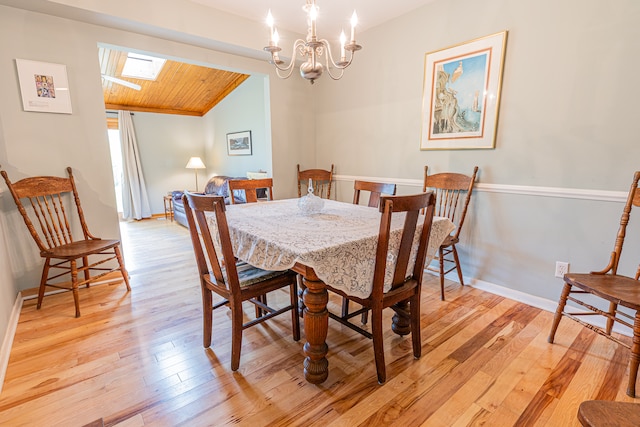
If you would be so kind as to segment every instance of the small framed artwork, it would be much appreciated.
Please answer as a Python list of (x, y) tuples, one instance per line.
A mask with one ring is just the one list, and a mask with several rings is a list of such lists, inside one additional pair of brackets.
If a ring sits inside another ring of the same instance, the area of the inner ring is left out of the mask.
[(33, 61), (20, 59), (16, 59), (16, 63), (20, 86), (24, 111), (46, 112), (55, 113), (72, 114), (69, 87), (65, 65)]
[(227, 148), (229, 156), (244, 155), (252, 155), (252, 146), (251, 131), (242, 131), (244, 132), (227, 133)]
[(498, 33), (426, 54), (425, 59), (421, 146), (421, 150), (462, 149), (491, 149), (495, 147), (507, 31)]

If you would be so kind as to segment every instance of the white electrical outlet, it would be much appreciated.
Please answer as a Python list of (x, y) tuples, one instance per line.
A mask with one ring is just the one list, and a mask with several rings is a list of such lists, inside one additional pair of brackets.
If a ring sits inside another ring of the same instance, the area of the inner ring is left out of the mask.
[(568, 262), (564, 262), (556, 261), (555, 273), (555, 277), (562, 278), (563, 278), (563, 276), (569, 272), (569, 264)]

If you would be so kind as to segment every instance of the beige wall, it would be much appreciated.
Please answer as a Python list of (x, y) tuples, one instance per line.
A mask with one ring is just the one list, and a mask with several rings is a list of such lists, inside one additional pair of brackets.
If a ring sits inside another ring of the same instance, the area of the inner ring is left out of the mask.
[[(211, 110), (205, 117), (209, 136), (206, 141), (206, 153), (205, 162), (207, 166), (207, 176), (219, 175), (240, 176), (246, 176), (246, 172), (262, 170), (272, 173), (272, 153), (270, 116), (267, 112), (270, 108), (267, 90), (270, 81), (267, 76), (256, 75), (249, 78)], [(226, 137), (228, 133), (242, 132), (251, 130), (252, 148), (252, 155), (232, 156), (228, 154)]]
[[(408, 180), (421, 181), (425, 164), (434, 172), (451, 170), (470, 174), (474, 165), (480, 166), (479, 185), (460, 247), (466, 276), (480, 284), (496, 285), (555, 302), (563, 281), (554, 277), (555, 261), (570, 261), (572, 271), (598, 269), (608, 263), (623, 204), (601, 199), (599, 192), (626, 192), (636, 169), (640, 169), (640, 152), (635, 123), (635, 112), (640, 93), (634, 71), (640, 64), (638, 56), (640, 5), (637, 1), (504, 1), (440, 0), (362, 34), (360, 41), (364, 46), (341, 82), (321, 81), (316, 87), (316, 154), (320, 165), (335, 163), (339, 175), (383, 177), (393, 182)], [(420, 151), (424, 54), (507, 29), (508, 36), (496, 148), (492, 150)], [(631, 259), (625, 272), (633, 274), (640, 252), (636, 238), (632, 238), (624, 249)], [(347, 202), (352, 196), (352, 182), (339, 181), (337, 195)], [(419, 186), (403, 186), (402, 192), (419, 191)], [(506, 185), (507, 192), (497, 192)]]
[[(622, 205), (613, 195), (626, 191), (640, 156), (635, 127), (636, 100), (640, 98), (640, 86), (635, 81), (637, 42), (640, 38), (640, 4), (634, 0), (566, 0), (561, 2), (545, 0), (439, 0), (360, 35), (364, 47), (343, 79), (335, 82), (324, 76), (313, 87), (295, 76), (288, 80), (277, 80), (260, 50), (264, 42), (263, 25), (225, 14), (203, 13), (203, 8), (185, 0), (153, 2), (154, 14), (147, 13), (150, 2), (45, 0), (2, 0), (3, 4), (48, 4), (53, 13), (78, 12), (73, 6), (81, 3), (93, 12), (112, 14), (114, 24), (127, 27), (143, 23), (139, 30), (155, 37), (74, 22), (0, 6), (0, 163), (15, 179), (37, 173), (61, 173), (68, 164), (75, 166), (86, 209), (97, 234), (118, 235), (108, 158), (96, 47), (97, 42), (126, 46), (225, 67), (270, 75), (268, 91), (274, 180), (286, 186), (278, 190), (278, 198), (295, 195), (295, 164), (324, 167), (335, 162), (338, 175), (338, 198), (350, 200), (352, 176), (376, 177), (403, 183), (401, 194), (418, 190), (424, 164), (435, 170), (470, 171), (475, 164), (481, 168), (480, 182), (461, 248), (465, 274), (477, 285), (514, 292), (515, 297), (539, 298), (541, 307), (558, 296), (561, 281), (553, 277), (554, 261), (570, 261), (572, 271), (599, 268), (607, 262)], [(509, 30), (497, 146), (494, 150), (419, 151), (424, 53), (504, 30)], [(15, 57), (67, 64), (72, 94), (73, 116), (22, 112), (14, 64)], [(19, 234), (11, 206), (1, 194), (2, 223), (10, 259), (12, 283), (0, 282), (0, 287), (12, 294), (37, 282), (40, 266), (28, 240)], [(640, 251), (632, 238), (625, 248), (635, 260), (640, 258)], [(0, 319), (8, 317), (13, 301), (0, 302)]]
[[(14, 180), (38, 174), (62, 175), (70, 164), (74, 169), (86, 216), (93, 234), (107, 237), (119, 235), (97, 52), (98, 43), (129, 47), (143, 51), (155, 52), (173, 58), (183, 58), (202, 65), (210, 65), (262, 75), (268, 74), (271, 70), (266, 61), (233, 55), (144, 35), (92, 25), (13, 8), (0, 6), (0, 91), (3, 95), (0, 101), (0, 164)], [(271, 138), (279, 142), (273, 148), (275, 181), (290, 180), (297, 163), (305, 160), (305, 155), (299, 149), (297, 135), (312, 135), (313, 113), (306, 100), (309, 96), (309, 87), (298, 80), (283, 81), (270, 78), (268, 91), (277, 93), (282, 101), (269, 104), (268, 116), (272, 127)], [(0, 328), (8, 317), (18, 291), (36, 286), (39, 281), (42, 262), (2, 184), (0, 198), (2, 237), (7, 249), (7, 261), (12, 270), (0, 278), (0, 290), (14, 297), (0, 301)], [(23, 112), (15, 65), (16, 58), (66, 64), (73, 110), (71, 115)], [(294, 194), (294, 187), (278, 190), (282, 196)], [(300, 119), (295, 121), (288, 120), (294, 115)]]

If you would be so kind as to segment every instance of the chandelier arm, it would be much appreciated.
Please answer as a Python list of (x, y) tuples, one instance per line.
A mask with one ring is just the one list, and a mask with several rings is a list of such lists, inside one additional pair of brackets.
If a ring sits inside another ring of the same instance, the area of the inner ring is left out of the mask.
[(355, 27), (357, 23), (357, 18), (355, 10), (351, 19), (351, 37), (349, 43), (345, 44), (347, 40), (343, 32), (340, 38), (341, 44), (338, 62), (334, 58), (330, 43), (325, 39), (317, 39), (315, 22), (317, 14), (316, 0), (306, 0), (306, 4), (303, 8), (307, 14), (307, 22), (308, 28), (306, 40), (298, 39), (294, 42), (291, 60), (287, 63), (279, 58), (279, 53), (283, 49), (278, 46), (279, 36), (274, 24), (273, 18), (270, 12), (267, 17), (267, 24), (270, 28), (270, 44), (263, 49), (271, 53), (271, 63), (275, 66), (277, 75), (281, 78), (285, 79), (291, 76), (296, 64), (296, 59), (299, 54), (303, 62), (300, 63), (300, 75), (312, 84), (316, 79), (320, 78), (325, 68), (330, 77), (334, 80), (342, 78), (345, 69), (351, 65), (356, 51), (360, 50), (363, 46), (356, 44), (355, 33)]
[(286, 79), (290, 77), (294, 69), (294, 67), (288, 67), (288, 71), (285, 70), (287, 69), (282, 69), (276, 65), (276, 70), (275, 70), (278, 77), (282, 79)]
[[(305, 41), (301, 39), (297, 39), (293, 46), (291, 59), (288, 65), (283, 67), (276, 62), (276, 57), (277, 53), (275, 52), (272, 53), (272, 63), (276, 68), (277, 75), (281, 78), (287, 78), (291, 75), (294, 68), (297, 55), (297, 51), (300, 47), (304, 47)], [(287, 72), (284, 76), (278, 71)]]
[(327, 72), (330, 77), (334, 80), (337, 80), (341, 79), (344, 73), (344, 68), (339, 68), (339, 74), (334, 75), (334, 74), (331, 70), (331, 68), (327, 67)]
[(333, 58), (333, 56), (330, 43), (325, 39), (319, 40), (327, 51), (326, 58), (326, 64), (328, 69), (330, 69), (329, 65), (330, 65), (337, 69), (343, 70), (349, 66), (352, 62), (354, 54), (350, 50), (349, 55), (349, 60), (345, 62), (339, 61), (337, 64)]
[[(335, 80), (339, 80), (343, 76), (344, 72), (344, 67), (341, 67), (336, 64), (331, 56), (330, 49), (325, 56), (326, 70), (331, 79)], [(330, 62), (331, 64), (333, 66), (330, 66)]]

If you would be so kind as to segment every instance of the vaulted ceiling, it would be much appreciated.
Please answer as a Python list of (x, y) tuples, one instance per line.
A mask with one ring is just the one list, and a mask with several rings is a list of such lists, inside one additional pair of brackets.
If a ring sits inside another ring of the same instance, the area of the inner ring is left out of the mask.
[(167, 60), (155, 81), (122, 76), (122, 71), (129, 52), (100, 47), (99, 52), (100, 68), (103, 75), (109, 76), (141, 86), (139, 91), (105, 78), (102, 79), (104, 99), (106, 109), (138, 111), (199, 116), (203, 116), (250, 76), (249, 75)]

